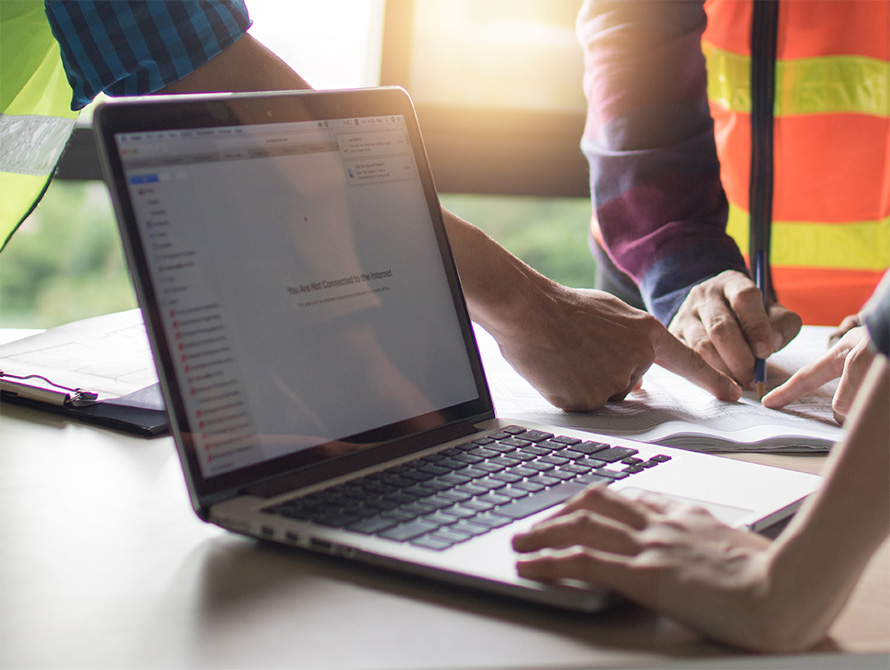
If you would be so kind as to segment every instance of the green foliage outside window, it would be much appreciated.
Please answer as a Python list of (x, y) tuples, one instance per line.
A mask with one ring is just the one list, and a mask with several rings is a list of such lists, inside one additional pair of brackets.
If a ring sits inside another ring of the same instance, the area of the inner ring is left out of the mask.
[(21, 226), (0, 256), (0, 328), (47, 328), (74, 320), (135, 307), (136, 303), (125, 265), (109, 198), (102, 182), (56, 181), (52, 185), (32, 215)]
[(591, 212), (590, 200), (581, 198), (543, 198), (527, 196), (459, 195), (444, 194), (440, 198), (443, 206), (478, 226), (512, 253), (543, 274), (565, 285), (580, 288), (594, 286), (595, 264), (588, 247), (588, 234)]

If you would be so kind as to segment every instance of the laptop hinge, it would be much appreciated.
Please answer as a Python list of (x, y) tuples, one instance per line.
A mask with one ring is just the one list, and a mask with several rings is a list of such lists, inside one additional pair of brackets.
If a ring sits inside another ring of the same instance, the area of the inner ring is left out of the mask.
[(395, 440), (389, 443), (318, 465), (305, 467), (267, 480), (245, 488), (241, 493), (264, 498), (268, 498), (325, 480), (354, 472), (405, 456), (446, 442), (475, 434), (479, 431), (471, 422), (460, 421)]

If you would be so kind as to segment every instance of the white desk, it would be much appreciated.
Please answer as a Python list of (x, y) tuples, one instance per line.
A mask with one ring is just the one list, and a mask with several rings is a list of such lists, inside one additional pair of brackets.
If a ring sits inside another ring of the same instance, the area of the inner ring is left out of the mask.
[[(144, 440), (70, 422), (25, 408), (0, 406), (0, 668), (158, 668), (253, 667), (422, 669), (427, 668), (558, 668), (689, 665), (693, 659), (706, 659), (709, 667), (719, 658), (730, 667), (748, 667), (755, 661), (700, 639), (670, 621), (627, 604), (597, 616), (567, 614), (469, 592), (239, 538), (199, 521), (191, 511), (171, 438)], [(766, 667), (887, 667), (890, 648), (890, 550), (886, 544), (876, 556), (821, 652), (880, 653), (877, 657), (827, 656), (759, 660)], [(824, 460), (820, 456), (745, 456), (753, 460), (816, 472)]]

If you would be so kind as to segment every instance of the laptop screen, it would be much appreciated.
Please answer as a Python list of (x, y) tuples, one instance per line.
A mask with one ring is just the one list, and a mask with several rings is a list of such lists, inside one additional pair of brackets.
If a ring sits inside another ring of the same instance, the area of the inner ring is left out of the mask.
[(277, 122), (231, 122), (232, 114), (216, 123), (116, 132), (113, 137), (130, 206), (145, 277), (139, 280), (163, 335), (152, 343), (160, 348), (180, 413), (179, 422), (202, 478), (209, 479), (278, 459), (290, 458), (293, 466), (341, 456), (391, 438), (444, 424), (455, 417), (453, 408), (487, 398), (467, 324), (438, 216), (438, 204), (424, 184), (425, 158), (409, 128), (414, 118), (401, 113), (291, 120), (279, 113)]

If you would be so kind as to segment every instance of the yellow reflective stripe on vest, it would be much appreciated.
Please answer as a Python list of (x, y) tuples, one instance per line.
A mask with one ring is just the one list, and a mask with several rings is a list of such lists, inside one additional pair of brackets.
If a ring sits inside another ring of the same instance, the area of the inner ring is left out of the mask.
[[(777, 266), (830, 268), (852, 270), (883, 271), (890, 266), (890, 217), (878, 220), (845, 223), (841, 224), (776, 221), (771, 224), (771, 262)], [(727, 231), (743, 250), (748, 248), (749, 228), (749, 214), (737, 206), (730, 204)]]
[[(777, 61), (775, 115), (828, 113), (859, 113), (890, 118), (890, 62), (861, 56), (838, 55), (824, 57)], [(751, 60), (749, 56), (723, 50), (703, 41), (702, 49), (706, 59), (708, 75), (708, 99), (730, 110), (745, 113), (751, 113), (750, 74)]]

